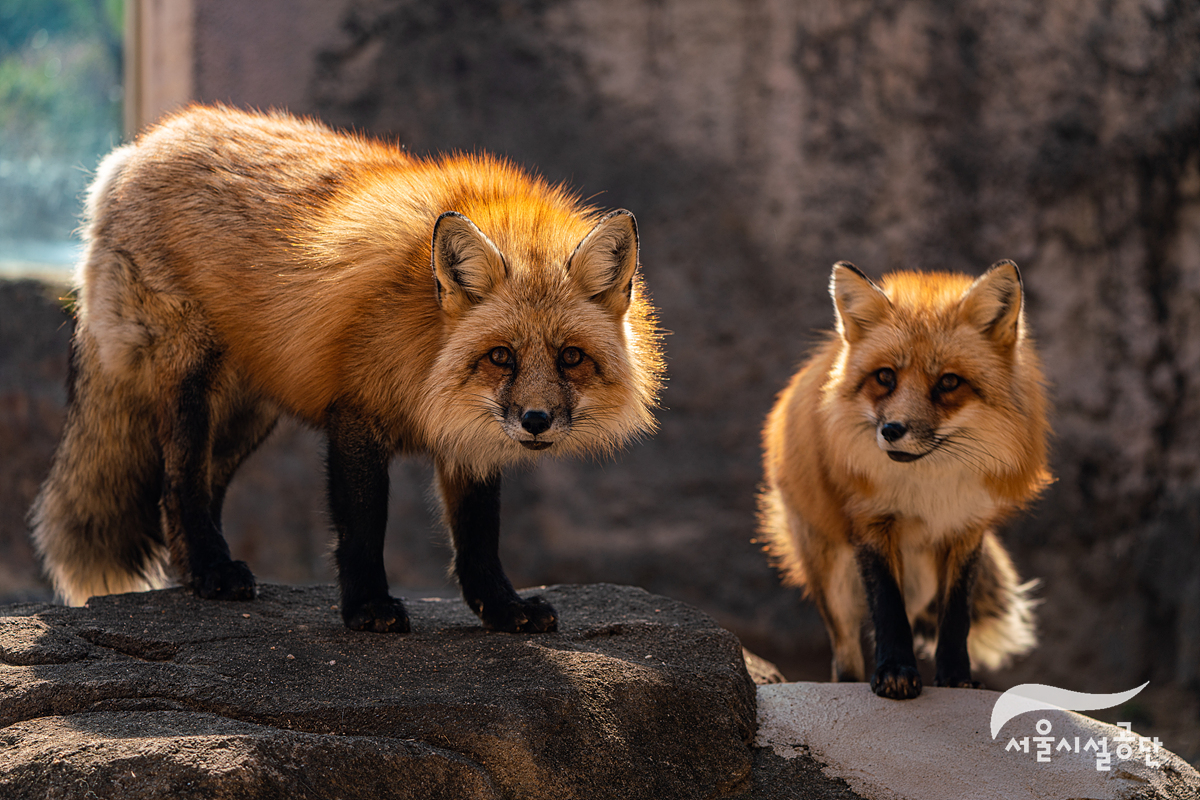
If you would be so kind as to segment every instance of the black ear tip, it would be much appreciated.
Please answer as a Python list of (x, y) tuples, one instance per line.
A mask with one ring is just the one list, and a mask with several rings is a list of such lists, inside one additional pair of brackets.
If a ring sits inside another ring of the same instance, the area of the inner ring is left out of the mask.
[(840, 260), (834, 264), (832, 270), (832, 275), (835, 276), (839, 268), (848, 270), (864, 280), (870, 280), (864, 273), (851, 262), (844, 260)]
[(989, 268), (989, 272), (999, 269), (1006, 268), (1011, 268), (1015, 275), (1018, 285), (1023, 286), (1023, 278), (1020, 270), (1017, 264), (1013, 261), (1009, 259), (1003, 259), (996, 262)]
[(632, 233), (635, 238), (638, 236), (638, 230), (636, 218), (633, 213), (624, 208), (611, 211), (602, 217), (598, 224), (602, 224), (614, 220), (619, 217), (625, 217), (632, 230)]
[(447, 211), (440, 214), (435, 221), (434, 230), (436, 231), (437, 227), (441, 225), (447, 218), (466, 219), (461, 213), (454, 211)]

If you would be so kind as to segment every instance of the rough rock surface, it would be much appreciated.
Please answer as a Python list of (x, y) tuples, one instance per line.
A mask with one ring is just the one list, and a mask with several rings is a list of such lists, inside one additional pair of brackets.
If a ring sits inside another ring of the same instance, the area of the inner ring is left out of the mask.
[[(1200, 773), (1160, 743), (1163, 749), (1141, 752), (1137, 728), (1131, 736), (1125, 729), (1067, 711), (1028, 712), (1009, 721), (992, 740), (989, 719), (1000, 692), (927, 687), (917, 699), (899, 702), (876, 697), (866, 684), (791, 683), (758, 687), (758, 746), (778, 758), (798, 761), (791, 769), (799, 780), (812, 779), (812, 760), (824, 765), (820, 771), (825, 779), (845, 782), (845, 787), (822, 785), (827, 797), (861, 797), (873, 800), (990, 800), (1015, 797), (1086, 798), (1093, 800), (1182, 800), (1200, 797)], [(767, 776), (767, 769), (788, 769), (761, 751), (755, 773), (761, 799), (809, 796), (778, 793), (787, 784), (779, 772)], [(1049, 736), (1049, 758), (1039, 762), (1037, 736)], [(1088, 743), (1102, 744), (1111, 757), (1100, 761)], [(1109, 769), (1097, 769), (1098, 761)]]
[[(1112, 772), (1096, 772), (1093, 756), (1055, 753), (1051, 765), (1005, 749), (1007, 738), (1033, 735), (1034, 718), (1049, 717), (1056, 737), (1109, 737), (1114, 752), (1119, 728), (1058, 711), (1016, 718), (992, 741), (986, 731), (997, 692), (926, 689), (919, 699), (902, 703), (876, 698), (865, 684), (778, 683), (774, 666), (742, 650), (735, 638), (692, 607), (635, 588), (604, 585), (547, 587), (542, 591), (562, 612), (562, 631), (551, 635), (487, 634), (459, 600), (410, 600), (414, 632), (397, 637), (347, 632), (338, 621), (333, 588), (267, 586), (255, 603), (205, 602), (179, 590), (98, 598), (80, 610), (39, 604), (0, 606), (0, 794), (6, 800), (49, 797), (192, 798), (424, 798), (454, 800), (500, 798), (746, 798), (750, 800), (963, 800), (1019, 796), (1182, 800), (1199, 796), (1200, 774), (1164, 749), (1155, 768), (1114, 756)], [(757, 694), (742, 661), (753, 664)]]
[(393, 636), (348, 632), (341, 624), (332, 587), (289, 588), (271, 585), (254, 603), (208, 603), (179, 590), (99, 598), (78, 609), (33, 604), (0, 608), (0, 798), (40, 798), (89, 789), (101, 797), (144, 798), (638, 798), (707, 798), (743, 792), (750, 786), (756, 699), (737, 639), (691, 607), (626, 586), (559, 586), (540, 590), (561, 612), (562, 630), (554, 635), (509, 635), (485, 632), (460, 600), (410, 600), (413, 633)]

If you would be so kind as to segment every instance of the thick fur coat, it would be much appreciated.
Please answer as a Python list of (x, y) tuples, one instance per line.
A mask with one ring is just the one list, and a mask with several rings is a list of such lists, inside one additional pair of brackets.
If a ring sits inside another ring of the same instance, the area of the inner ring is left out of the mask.
[(805, 588), (823, 616), (832, 643), (835, 680), (864, 680), (867, 674), (859, 636), (868, 618), (875, 636), (874, 691), (892, 698), (914, 697), (922, 688), (914, 654), (914, 633), (934, 649), (938, 685), (973, 686), (970, 661), (993, 668), (1035, 646), (1030, 584), (1022, 584), (995, 531), (997, 525), (1036, 496), (1050, 480), (1047, 464), (1048, 411), (1041, 366), (1025, 328), (1020, 275), (1012, 262), (1000, 262), (978, 280), (957, 274), (899, 272), (876, 285), (850, 264), (835, 264), (830, 283), (838, 329), (811, 356), (779, 397), (764, 430), (765, 487), (760, 500), (763, 539), (787, 583)]
[(192, 107), (159, 124), (104, 159), (87, 201), (86, 254), (79, 268), (67, 422), (53, 466), (31, 513), (34, 541), (58, 593), (73, 604), (94, 595), (155, 587), (174, 577), (206, 597), (246, 599), (255, 593), (247, 565), (232, 560), (219, 527), (223, 494), (237, 467), (286, 413), (327, 432), (329, 492), (344, 619), (353, 628), (400, 632), (409, 626), (402, 604), (389, 596), (382, 564), (388, 463), (395, 453), (432, 455), (463, 594), (487, 626), (507, 630), (553, 630), (553, 608), (515, 595), (497, 559), (501, 470), (549, 454), (605, 454), (649, 430), (663, 368), (654, 316), (638, 276), (638, 228), (629, 212), (598, 213), (569, 192), (486, 154), (419, 159), (395, 146), (278, 113), (256, 114), (219, 107)]

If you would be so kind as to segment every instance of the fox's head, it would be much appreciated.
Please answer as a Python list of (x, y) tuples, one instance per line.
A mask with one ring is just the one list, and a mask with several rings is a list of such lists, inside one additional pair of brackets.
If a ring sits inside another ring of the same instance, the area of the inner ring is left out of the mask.
[(1040, 369), (1032, 349), (1025, 345), (1022, 284), (1018, 268), (1010, 261), (1000, 261), (977, 280), (958, 274), (903, 272), (889, 274), (878, 286), (850, 263), (841, 262), (834, 266), (830, 283), (841, 346), (835, 378), (826, 389), (834, 391), (848, 418), (844, 421), (873, 441), (875, 456), (860, 450), (873, 465), (881, 456), (898, 463), (958, 464), (993, 478), (1021, 472), (1044, 459), (1045, 411)]
[(439, 405), (431, 409), (432, 434), (440, 452), (453, 455), (462, 465), (484, 471), (544, 450), (550, 454), (610, 451), (631, 437), (652, 430), (655, 424), (650, 412), (656, 401), (662, 367), (652, 312), (640, 289), (637, 228), (633, 215), (621, 209), (601, 218), (519, 219), (512, 214), (481, 218), (480, 226), (463, 214), (448, 212), (437, 219), (432, 238), (433, 276), (448, 335), (432, 374)]

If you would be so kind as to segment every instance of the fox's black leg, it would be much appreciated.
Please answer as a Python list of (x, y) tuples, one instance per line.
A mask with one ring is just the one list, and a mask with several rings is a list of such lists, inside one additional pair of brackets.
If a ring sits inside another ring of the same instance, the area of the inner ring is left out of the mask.
[(212, 449), (211, 486), (211, 514), (219, 528), (221, 523), (223, 505), (227, 488), (234, 474), (247, 457), (256, 449), (275, 427), (278, 415), (274, 410), (251, 405), (240, 409), (222, 422), (214, 432)]
[(212, 449), (210, 395), (212, 382), (220, 365), (219, 355), (213, 353), (180, 382), (171, 407), (165, 417), (162, 434), (164, 466), (163, 497), (163, 520), (173, 562), (180, 571), (186, 571), (189, 585), (197, 595), (209, 599), (248, 600), (255, 596), (255, 580), (245, 562), (232, 560), (228, 546), (221, 532), (219, 518), (215, 518), (211, 483)]
[(498, 554), (500, 515), (500, 475), (482, 481), (452, 473), (439, 463), (437, 471), (438, 483), (455, 552), (454, 571), (467, 604), (481, 619), (485, 628), (509, 632), (549, 632), (557, 629), (556, 611), (538, 595), (525, 599), (517, 595), (503, 570)]
[(858, 548), (857, 555), (875, 631), (875, 671), (871, 681), (871, 688), (877, 695), (894, 699), (906, 699), (916, 697), (921, 692), (922, 682), (916, 665), (912, 633), (907, 617), (902, 593), (884, 555), (871, 548), (863, 546)]
[(939, 627), (935, 660), (936, 666), (935, 685), (940, 686), (968, 688), (980, 688), (981, 684), (971, 678), (970, 662), (967, 644), (970, 627), (970, 599), (978, 562), (978, 548), (961, 562), (948, 564), (947, 587), (942, 587), (943, 597), (939, 617)]
[(347, 627), (356, 630), (403, 633), (410, 630), (408, 617), (401, 601), (390, 596), (383, 561), (383, 548), (386, 524), (389, 481), (388, 472), (391, 450), (356, 413), (334, 407), (329, 410), (327, 420), (327, 474), (330, 511), (337, 536), (335, 558), (338, 568), (342, 618)]

